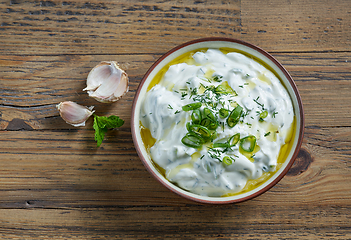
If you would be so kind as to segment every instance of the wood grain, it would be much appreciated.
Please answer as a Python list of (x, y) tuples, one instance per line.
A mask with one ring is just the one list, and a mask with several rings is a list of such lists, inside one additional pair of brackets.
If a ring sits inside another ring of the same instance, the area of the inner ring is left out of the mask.
[[(351, 110), (351, 10), (349, 0), (330, 1), (326, 0), (218, 1), (177, 1), (117, 1), (99, 0), (85, 1), (69, 0), (35, 1), (11, 0), (0, 3), (0, 238), (5, 239), (264, 239), (350, 239), (351, 185)], [(139, 83), (149, 67), (165, 52), (186, 41), (208, 36), (234, 37), (257, 45), (268, 51), (284, 65), (294, 79), (302, 98), (305, 113), (306, 127), (302, 148), (295, 163), (287, 174), (276, 186), (257, 198), (238, 204), (212, 206), (196, 203), (172, 193), (156, 181), (143, 166), (134, 148), (130, 130), (130, 116), (133, 98)], [(102, 60), (115, 60), (126, 70), (130, 78), (130, 92), (115, 104), (99, 104), (82, 91), (88, 72)], [(121, 128), (108, 132), (100, 148), (96, 148), (91, 118), (83, 128), (75, 128), (67, 124), (59, 117), (56, 104), (67, 99), (88, 106), (94, 106), (98, 115), (116, 114), (126, 121)]]

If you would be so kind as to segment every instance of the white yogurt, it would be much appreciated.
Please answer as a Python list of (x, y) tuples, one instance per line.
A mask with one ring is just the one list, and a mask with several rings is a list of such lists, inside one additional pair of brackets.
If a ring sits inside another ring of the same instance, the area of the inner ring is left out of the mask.
[[(147, 94), (141, 109), (141, 121), (144, 127), (148, 128), (156, 142), (150, 149), (150, 156), (157, 165), (165, 170), (166, 178), (180, 187), (196, 194), (208, 196), (221, 196), (227, 194), (239, 192), (244, 188), (248, 180), (259, 178), (265, 172), (271, 172), (276, 170), (278, 157), (281, 147), (288, 141), (287, 136), (293, 126), (294, 113), (291, 100), (286, 90), (277, 77), (265, 67), (254, 60), (240, 53), (232, 52), (225, 54), (217, 49), (210, 49), (205, 52), (196, 52), (192, 57), (191, 64), (185, 63), (171, 65), (160, 82), (151, 89)], [(181, 107), (196, 102), (202, 102), (201, 111), (205, 108), (211, 109), (219, 126), (210, 133), (217, 132), (216, 137), (197, 148), (189, 147), (182, 143), (182, 139), (189, 131), (185, 125), (192, 122), (191, 117), (192, 111), (184, 111)], [(247, 136), (253, 136), (257, 139), (255, 150), (251, 152), (246, 152), (241, 149), (240, 142), (229, 148), (213, 148), (213, 144), (227, 142), (230, 137), (239, 132), (241, 139)], [(229, 109), (229, 114), (238, 104), (243, 108), (243, 112), (238, 123), (233, 127), (228, 126), (226, 119), (218, 117), (218, 109), (223, 108)], [(212, 90), (219, 85), (227, 86), (227, 90), (235, 90), (230, 93), (217, 94)], [(223, 158), (227, 156), (231, 157), (232, 163), (228, 165), (223, 163)]]

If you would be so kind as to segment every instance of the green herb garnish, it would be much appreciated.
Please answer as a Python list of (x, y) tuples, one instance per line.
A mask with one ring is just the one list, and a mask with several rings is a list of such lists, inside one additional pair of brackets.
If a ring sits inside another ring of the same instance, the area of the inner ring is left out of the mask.
[(270, 135), (272, 133), (270, 132), (266, 132), (268, 133), (264, 134), (264, 137), (266, 137)]
[(117, 128), (122, 126), (124, 124), (124, 120), (121, 119), (117, 116), (113, 115), (108, 117), (104, 116), (97, 116), (95, 113), (94, 116), (94, 120), (93, 127), (95, 131), (95, 140), (97, 143), (97, 147), (99, 147), (101, 145), (105, 135), (109, 128), (110, 129)]

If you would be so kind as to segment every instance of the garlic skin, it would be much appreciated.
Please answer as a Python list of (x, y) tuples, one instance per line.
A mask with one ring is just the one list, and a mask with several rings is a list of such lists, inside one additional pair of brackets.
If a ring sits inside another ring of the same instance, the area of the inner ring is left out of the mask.
[(66, 101), (58, 104), (56, 107), (59, 111), (61, 118), (67, 122), (65, 123), (71, 124), (71, 125), (76, 127), (85, 126), (85, 124), (86, 120), (96, 111), (93, 111), (93, 106), (88, 108), (71, 101)]
[(102, 103), (109, 103), (114, 102), (118, 100), (128, 92), (129, 88), (129, 80), (128, 76), (125, 71), (120, 68), (115, 61), (103, 61), (93, 68), (88, 75), (86, 83), (87, 83), (87, 87), (82, 90), (87, 91), (90, 97), (91, 97)]

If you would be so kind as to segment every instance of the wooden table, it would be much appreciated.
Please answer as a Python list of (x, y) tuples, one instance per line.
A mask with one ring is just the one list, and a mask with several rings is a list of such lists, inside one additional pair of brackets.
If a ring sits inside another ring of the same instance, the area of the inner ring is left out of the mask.
[[(57, 238), (154, 239), (228, 239), (238, 237), (242, 239), (351, 239), (351, 234), (351, 30), (351, 2), (347, 0), (307, 0), (273, 1), (225, 0), (164, 1), (62, 0), (40, 1), (4, 0), (0, 5), (0, 239), (40, 239)], [(142, 165), (133, 145), (130, 128), (131, 105), (138, 85), (148, 68), (163, 54), (175, 46), (190, 40), (211, 36), (236, 38), (250, 42), (268, 51), (284, 65), (295, 80), (303, 100), (306, 122), (304, 142), (296, 162), (288, 173), (275, 187), (255, 199), (238, 204), (213, 206), (200, 204), (183, 198), (169, 191), (155, 180)], [(130, 78), (130, 92), (115, 104), (98, 103), (83, 91), (88, 72), (101, 60), (115, 60), (125, 67)], [(108, 132), (100, 148), (96, 147), (91, 119), (84, 128), (73, 128), (61, 119), (55, 106), (60, 102), (69, 100), (88, 106), (94, 105), (97, 115), (119, 115), (126, 123), (117, 130)]]

